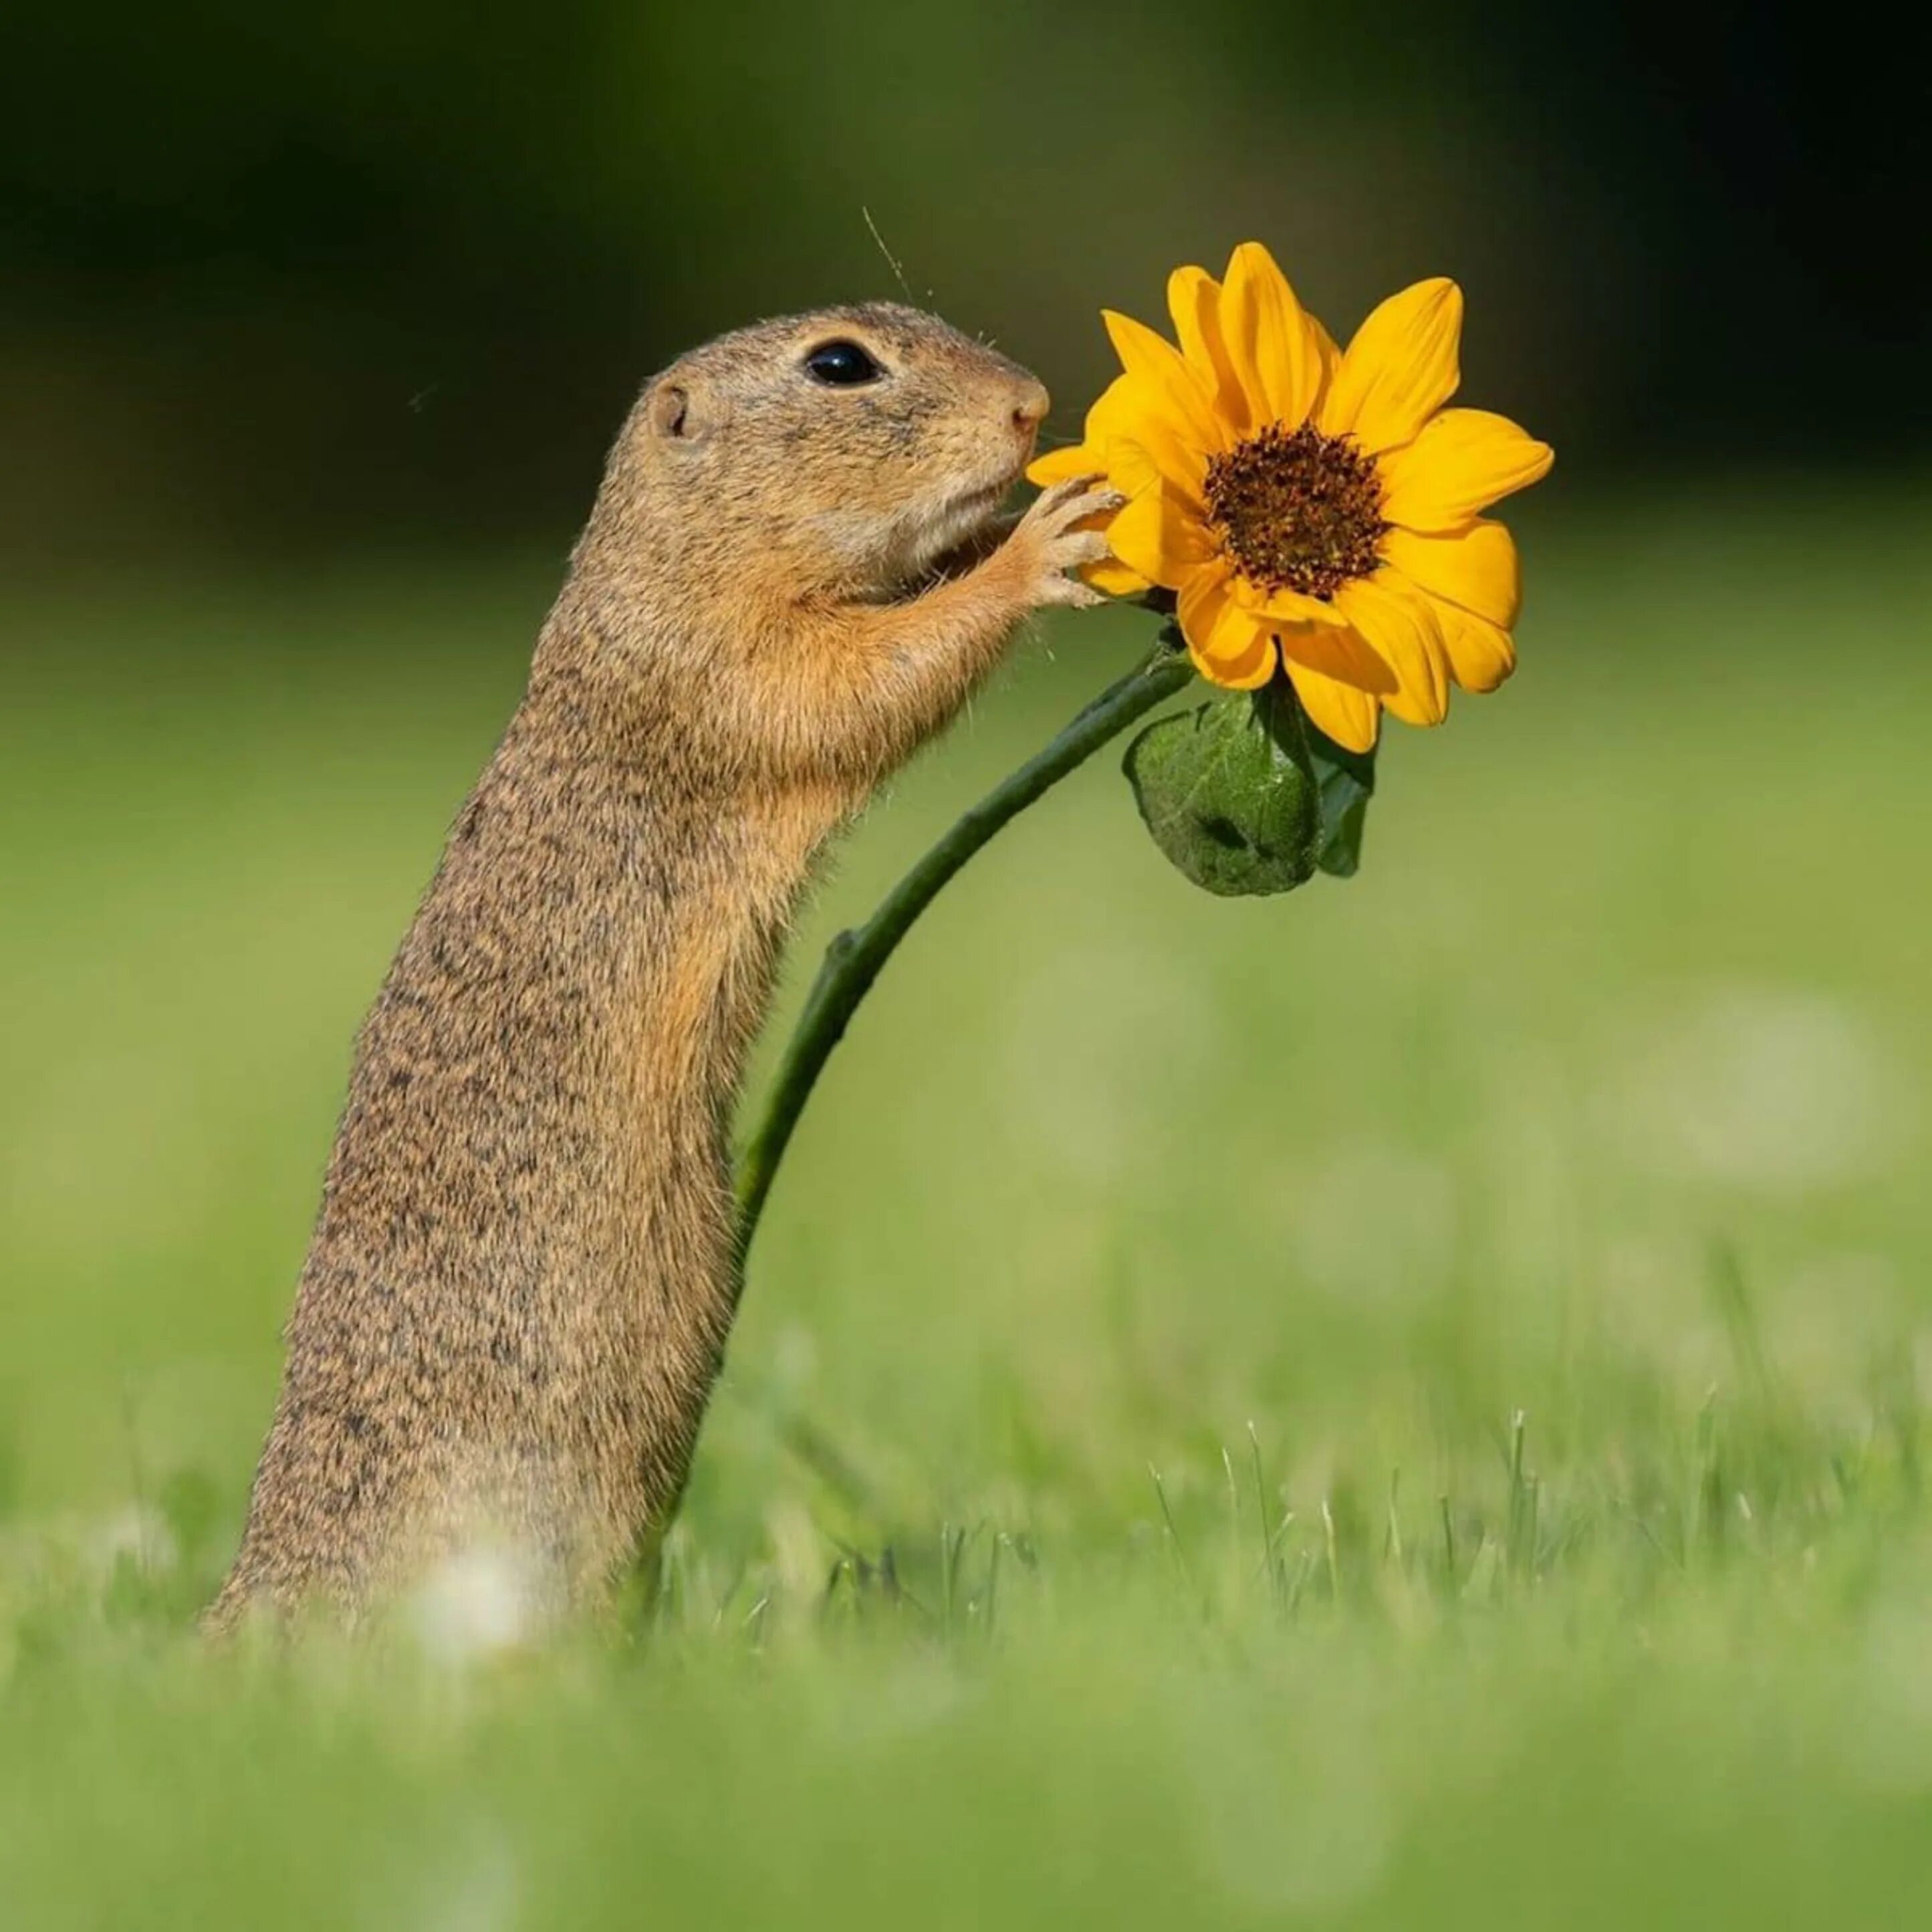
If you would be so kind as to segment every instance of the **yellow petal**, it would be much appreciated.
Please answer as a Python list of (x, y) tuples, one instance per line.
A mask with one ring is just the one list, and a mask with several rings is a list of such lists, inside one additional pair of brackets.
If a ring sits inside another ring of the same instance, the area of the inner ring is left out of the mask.
[[(1084, 474), (1102, 475), (1127, 494), (1137, 494), (1154, 481), (1156, 472), (1198, 500), (1204, 482), (1206, 458), (1196, 449), (1166, 394), (1143, 379), (1124, 374), (1114, 380), (1089, 410), (1081, 443), (1036, 457), (1028, 469), (1028, 478), (1041, 485)], [(1122, 454), (1123, 440), (1134, 442), (1143, 454)], [(1148, 454), (1159, 459), (1151, 468), (1144, 458)]]
[(1276, 656), (1273, 636), (1229, 596), (1223, 574), (1208, 569), (1198, 572), (1179, 593), (1177, 615), (1196, 669), (1211, 682), (1229, 688), (1252, 689), (1266, 683), (1273, 675)]
[(1102, 448), (1118, 429), (1136, 413), (1135, 386), (1131, 379), (1124, 374), (1114, 378), (1089, 408), (1084, 424), (1084, 441)]
[(1218, 554), (1201, 522), (1172, 492), (1158, 487), (1144, 490), (1117, 514), (1106, 532), (1115, 556), (1130, 569), (1152, 582), (1177, 590), (1204, 566), (1216, 560)]
[(1328, 736), (1346, 748), (1363, 753), (1373, 749), (1378, 734), (1380, 705), (1376, 698), (1347, 683), (1334, 680), (1290, 658), (1286, 668), (1298, 698), (1310, 720)]
[(1318, 319), (1311, 315), (1307, 318), (1323, 367), (1324, 386), (1332, 380), (1340, 364), (1342, 352), (1324, 326)]
[(1267, 590), (1242, 575), (1232, 578), (1232, 592), (1244, 607), (1258, 616), (1264, 616), (1279, 624), (1345, 626), (1346, 621), (1332, 604), (1286, 589)]
[(1114, 310), (1102, 310), (1102, 320), (1126, 375), (1166, 407), (1188, 440), (1204, 452), (1220, 449), (1223, 440), (1203, 382), (1178, 350), (1146, 326)]
[(1270, 254), (1262, 244), (1250, 242), (1234, 250), (1220, 298), (1220, 322), (1229, 362), (1247, 404), (1250, 429), (1277, 421), (1291, 430), (1306, 421), (1317, 398), (1324, 370), (1318, 334)]
[(1460, 408), (1444, 410), (1427, 424), (1410, 444), (1382, 456), (1378, 466), (1384, 486), (1384, 515), (1392, 523), (1423, 532), (1459, 529), (1498, 499), (1540, 479), (1552, 466), (1553, 452), (1508, 419), (1487, 411)]
[(1516, 548), (1507, 530), (1499, 523), (1481, 519), (1465, 531), (1444, 535), (1422, 535), (1398, 526), (1387, 531), (1378, 548), (1385, 562), (1422, 590), (1504, 628), (1513, 626), (1520, 610), (1521, 573)]
[(1108, 446), (1108, 472), (1115, 487), (1135, 497), (1160, 484), (1185, 504), (1197, 520), (1204, 521), (1205, 459), (1162, 410), (1150, 410), (1124, 423)]
[(1460, 379), (1459, 352), (1463, 299), (1454, 282), (1439, 277), (1418, 284), (1383, 302), (1365, 320), (1348, 346), (1323, 403), (1320, 427), (1329, 434), (1352, 434), (1371, 454), (1409, 441), (1455, 392)]
[(1236, 690), (1255, 690), (1268, 684), (1274, 676), (1278, 660), (1274, 639), (1264, 631), (1253, 632), (1246, 656), (1239, 659), (1218, 660), (1210, 669), (1196, 656), (1196, 665), (1210, 681)]
[(1108, 448), (1120, 427), (1135, 414), (1132, 391), (1126, 377), (1118, 376), (1088, 409), (1080, 442), (1063, 449), (1048, 451), (1036, 457), (1026, 470), (1028, 479), (1042, 486), (1083, 474), (1106, 474)]
[(1169, 277), (1167, 291), (1169, 310), (1184, 358), (1198, 376), (1226, 430), (1236, 438), (1251, 428), (1243, 395), (1226, 350), (1220, 317), (1221, 285), (1198, 266), (1176, 268)]
[(1516, 660), (1511, 638), (1506, 630), (1456, 605), (1438, 604), (1437, 613), (1456, 682), (1466, 690), (1479, 693), (1493, 691), (1510, 676)]
[(1024, 472), (1028, 480), (1040, 488), (1085, 475), (1105, 475), (1107, 469), (1104, 453), (1085, 443), (1047, 452), (1032, 460)]
[(1113, 597), (1136, 597), (1152, 588), (1150, 580), (1116, 560), (1105, 560), (1082, 567), (1080, 574), (1084, 580), (1104, 595)]
[(1336, 602), (1345, 616), (1394, 674), (1398, 688), (1383, 694), (1387, 707), (1406, 722), (1420, 724), (1438, 724), (1447, 714), (1450, 678), (1446, 645), (1434, 609), (1425, 597), (1405, 587), (1388, 572), (1355, 581), (1338, 590)]
[(1290, 625), (1277, 633), (1285, 658), (1333, 680), (1379, 697), (1391, 696), (1399, 689), (1397, 676), (1359, 632), (1345, 625)]

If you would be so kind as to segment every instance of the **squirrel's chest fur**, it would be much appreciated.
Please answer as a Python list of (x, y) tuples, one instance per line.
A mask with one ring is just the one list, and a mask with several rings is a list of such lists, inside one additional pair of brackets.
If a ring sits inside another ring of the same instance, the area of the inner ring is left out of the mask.
[[(651, 746), (526, 704), (454, 826), (438, 872), (362, 1030), (316, 1228), (288, 1331), (289, 1364), (232, 1593), (357, 1598), (478, 1538), (504, 1540), (568, 1595), (592, 1590), (622, 1565), (681, 1486), (732, 1312), (728, 1109), (768, 992), (784, 926), (814, 853), (842, 814), (838, 800), (802, 794), (722, 808), (683, 762), (654, 761)], [(298, 1550), (309, 1574), (274, 1574)]]

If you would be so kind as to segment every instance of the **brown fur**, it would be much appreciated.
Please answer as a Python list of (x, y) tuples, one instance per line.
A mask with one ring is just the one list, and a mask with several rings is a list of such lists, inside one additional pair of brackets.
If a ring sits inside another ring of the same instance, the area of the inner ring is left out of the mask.
[[(1078, 523), (1112, 500), (1078, 484), (1052, 490), (999, 542), (994, 507), (1029, 454), (1047, 398), (1025, 371), (916, 310), (879, 304), (763, 323), (694, 351), (648, 386), (618, 440), (566, 585), (538, 642), (526, 696), (453, 829), (436, 876), (364, 1027), (287, 1338), (287, 1368), (235, 1568), (208, 1617), (224, 1629), (250, 1610), (318, 1604), (352, 1615), (476, 1542), (503, 1540), (540, 1568), (556, 1603), (598, 1601), (676, 1502), (722, 1354), (731, 1313), (728, 1126), (747, 1045), (764, 1014), (781, 938), (815, 853), (887, 775), (953, 716), (1032, 608), (1091, 598), (1066, 572), (1102, 548)], [(803, 373), (804, 352), (841, 336), (862, 342), (888, 370), (876, 384), (828, 388)], [(946, 573), (941, 558), (979, 540), (980, 560)]]

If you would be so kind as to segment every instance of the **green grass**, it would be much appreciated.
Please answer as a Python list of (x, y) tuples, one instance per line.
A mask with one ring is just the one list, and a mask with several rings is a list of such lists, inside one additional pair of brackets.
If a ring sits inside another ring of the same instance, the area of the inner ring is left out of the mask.
[[(657, 1924), (1903, 1925), (1932, 1910), (1932, 1517), (1921, 1495), (1921, 1404), (1932, 1364), (1932, 1036), (1925, 500), (1717, 491), (1534, 523), (1524, 673), (1507, 694), (1390, 745), (1361, 878), (1266, 903), (1213, 902), (1164, 868), (1105, 755), (976, 860), (904, 946), (830, 1067), (776, 1190), (655, 1624), (637, 1640), (463, 1662), (442, 1640), (211, 1658), (187, 1628), (232, 1546), (356, 1022), (516, 687), (550, 566), (89, 592), (12, 610), (0, 754), (0, 1927), (592, 1928)], [(824, 938), (870, 903), (935, 830), (1127, 660), (1146, 626), (1124, 615), (1058, 626), (860, 828), (806, 922), (788, 982), (794, 1004)]]

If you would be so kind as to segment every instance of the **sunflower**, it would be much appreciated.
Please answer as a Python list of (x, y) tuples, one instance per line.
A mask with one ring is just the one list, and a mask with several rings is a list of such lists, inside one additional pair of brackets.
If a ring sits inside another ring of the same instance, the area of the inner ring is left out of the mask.
[(1517, 553), (1507, 530), (1479, 513), (1547, 472), (1553, 452), (1505, 418), (1477, 410), (1444, 407), (1458, 386), (1462, 294), (1448, 279), (1424, 280), (1382, 302), (1342, 351), (1300, 304), (1266, 248), (1251, 242), (1235, 249), (1222, 284), (1196, 266), (1174, 270), (1167, 296), (1179, 346), (1124, 314), (1102, 311), (1123, 370), (1089, 411), (1082, 444), (1039, 458), (1028, 473), (1038, 484), (1100, 473), (1130, 499), (1106, 527), (1113, 559), (1089, 569), (1095, 586), (1113, 595), (1172, 592), (1188, 650), (1203, 676), (1234, 689), (1263, 686), (1282, 663), (1306, 716), (1331, 739), (1358, 752), (1373, 747), (1383, 707), (1408, 723), (1431, 726), (1446, 716), (1451, 682), (1474, 692), (1495, 689), (1511, 672), (1520, 588)]

